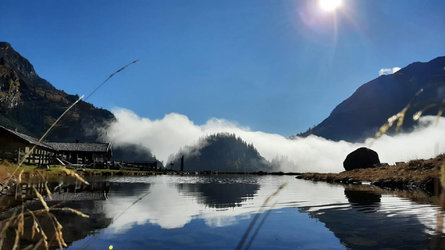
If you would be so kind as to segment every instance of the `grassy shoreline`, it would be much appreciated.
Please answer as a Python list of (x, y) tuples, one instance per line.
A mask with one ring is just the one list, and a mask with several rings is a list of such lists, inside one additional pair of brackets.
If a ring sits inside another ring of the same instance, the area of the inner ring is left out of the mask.
[[(104, 169), (95, 169), (83, 168), (81, 169), (71, 169), (81, 176), (87, 177), (92, 176), (139, 176), (162, 175), (205, 175), (228, 174), (241, 175), (245, 174), (250, 175), (300, 175), (300, 173), (269, 172), (257, 171), (259, 172), (226, 172), (204, 171), (184, 171), (184, 172), (172, 170), (152, 170), (148, 171), (130, 170)], [(23, 170), (22, 177), (25, 179), (35, 177), (44, 176), (47, 178), (55, 178), (64, 176), (68, 176), (65, 172), (66, 167), (59, 165), (51, 165), (48, 169), (38, 168), (36, 166), (24, 165), (17, 169), (17, 170), (12, 178), (17, 178), (20, 172)], [(16, 164), (4, 163), (0, 163), (0, 178), (6, 178), (12, 174), (16, 168)]]
[(330, 183), (355, 184), (362, 184), (366, 183), (383, 188), (390, 189), (413, 190), (419, 189), (427, 192), (433, 194), (439, 193), (441, 181), (442, 172), (445, 165), (445, 153), (434, 158), (423, 160), (412, 160), (406, 163), (399, 163), (394, 165), (382, 166), (373, 168), (359, 169), (337, 173), (303, 173), (296, 178), (315, 181), (322, 181)]
[[(26, 179), (34, 177), (44, 176), (48, 178), (55, 178), (63, 176), (68, 176), (65, 171), (66, 167), (59, 165), (50, 166), (50, 168), (46, 169), (38, 168), (35, 166), (24, 165), (18, 168), (15, 174), (14, 171), (17, 166), (12, 164), (0, 164), (0, 178), (6, 178), (9, 176), (11, 176), (13, 172), (13, 178), (17, 178), (20, 172), (23, 171), (22, 178)], [(125, 170), (103, 169), (70, 169), (82, 176), (115, 176), (113, 175), (121, 176), (146, 175), (150, 175), (163, 174), (165, 171), (147, 171)]]

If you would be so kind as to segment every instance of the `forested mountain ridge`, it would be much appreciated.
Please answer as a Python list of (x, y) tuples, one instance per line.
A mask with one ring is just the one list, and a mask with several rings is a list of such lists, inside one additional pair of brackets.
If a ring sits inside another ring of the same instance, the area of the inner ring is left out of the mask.
[[(10, 44), (6, 42), (0, 42), (0, 124), (4, 126), (35, 137), (40, 137), (66, 108), (79, 98), (77, 95), (71, 95), (57, 89), (47, 81), (39, 77), (31, 63), (12, 48)], [(97, 129), (102, 127), (107, 123), (113, 121), (115, 118), (113, 114), (107, 110), (95, 107), (89, 103), (81, 101), (69, 112), (65, 116), (57, 125), (53, 132), (49, 135), (48, 140), (70, 142), (78, 140), (81, 141), (97, 141), (100, 135)]]
[(205, 171), (203, 170), (226, 172), (243, 172), (266, 171), (273, 171), (272, 167), (258, 152), (253, 145), (247, 143), (233, 134), (219, 133), (220, 134), (211, 135), (201, 140), (197, 145), (188, 147), (181, 150), (169, 162), (174, 164), (172, 168), (179, 170), (180, 168), (180, 158), (184, 155), (184, 170), (187, 171)]

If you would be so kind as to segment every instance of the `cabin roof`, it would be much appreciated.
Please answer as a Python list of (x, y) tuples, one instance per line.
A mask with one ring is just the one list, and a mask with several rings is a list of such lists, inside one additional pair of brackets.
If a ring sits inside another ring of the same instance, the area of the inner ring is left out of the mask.
[(9, 133), (14, 135), (27, 142), (31, 144), (46, 148), (51, 149), (52, 149), (51, 146), (50, 146), (43, 142), (39, 142), (39, 139), (33, 137), (16, 131), (9, 129), (0, 125), (0, 129), (2, 129)]
[(109, 143), (80, 143), (82, 142), (75, 143), (53, 142), (45, 142), (57, 151), (61, 151), (82, 152), (107, 152), (111, 149), (111, 144)]

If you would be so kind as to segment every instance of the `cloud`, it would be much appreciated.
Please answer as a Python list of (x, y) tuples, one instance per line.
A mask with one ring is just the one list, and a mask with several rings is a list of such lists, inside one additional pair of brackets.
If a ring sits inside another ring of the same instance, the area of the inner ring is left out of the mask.
[(435, 117), (421, 117), (419, 126), (409, 134), (399, 134), (395, 136), (382, 136), (378, 141), (371, 138), (362, 143), (352, 143), (344, 141), (337, 142), (314, 136), (304, 138), (298, 137), (294, 139), (290, 139), (278, 134), (267, 133), (259, 131), (253, 131), (249, 128), (240, 126), (227, 120), (214, 118), (201, 125), (196, 124), (185, 115), (174, 113), (167, 114), (162, 119), (156, 120), (140, 117), (130, 110), (119, 108), (112, 111), (118, 119), (107, 128), (106, 139), (110, 141), (115, 145), (138, 144), (145, 146), (159, 159), (165, 163), (170, 155), (177, 153), (183, 147), (197, 144), (200, 138), (220, 132), (234, 133), (245, 141), (254, 145), (262, 156), (280, 167), (282, 171), (303, 172), (307, 171), (324, 172), (339, 172), (344, 170), (342, 164), (347, 154), (360, 147), (367, 146), (378, 152), (381, 161), (389, 163), (421, 158), (430, 158), (445, 151), (445, 123), (445, 118), (441, 118), (436, 127)]
[(392, 74), (395, 73), (401, 69), (400, 67), (394, 67), (392, 68), (381, 68), (379, 71), (379, 76), (384, 75)]

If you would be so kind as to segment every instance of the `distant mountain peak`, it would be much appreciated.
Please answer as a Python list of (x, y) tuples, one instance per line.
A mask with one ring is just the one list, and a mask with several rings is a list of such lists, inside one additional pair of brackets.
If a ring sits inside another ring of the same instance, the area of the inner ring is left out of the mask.
[(4, 65), (9, 67), (9, 68), (13, 69), (18, 73), (28, 78), (37, 78), (38, 76), (35, 71), (34, 68), (30, 62), (16, 51), (13, 49), (11, 45), (7, 42), (0, 42), (0, 65)]
[[(415, 112), (431, 106), (432, 104), (436, 104), (436, 108), (429, 108), (423, 115), (433, 115), (437, 114), (440, 104), (443, 100), (445, 95), (445, 56), (441, 56), (427, 62), (416, 62), (412, 63), (393, 74), (383, 75), (362, 85), (348, 98), (339, 104), (324, 121), (313, 128), (299, 135), (304, 136), (312, 134), (333, 140), (362, 141), (369, 137), (373, 137), (380, 126), (384, 124), (389, 117), (399, 112), (410, 102), (410, 108), (407, 112), (403, 128), (406, 131), (410, 131), (416, 123), (412, 118)], [(415, 98), (416, 94), (422, 88), (423, 92)]]
[(12, 48), (10, 44), (8, 42), (4, 42), (0, 41), (0, 49), (11, 49)]

